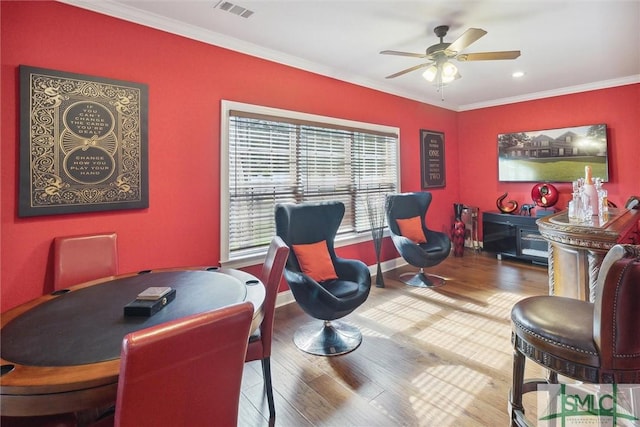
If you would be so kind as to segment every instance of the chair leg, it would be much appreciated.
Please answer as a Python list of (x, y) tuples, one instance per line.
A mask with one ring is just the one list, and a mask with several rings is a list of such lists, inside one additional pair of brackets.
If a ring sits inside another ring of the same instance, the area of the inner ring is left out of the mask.
[(525, 357), (518, 349), (514, 347), (513, 352), (513, 362), (512, 385), (509, 396), (509, 408), (511, 424), (512, 427), (519, 426), (518, 420), (524, 418), (524, 408), (522, 402), (524, 377)]
[(400, 275), (400, 280), (406, 284), (410, 286), (424, 288), (433, 288), (442, 286), (445, 284), (445, 280), (441, 277), (424, 273), (424, 269), (422, 267), (417, 274), (411, 273), (404, 273)]
[(270, 419), (275, 417), (275, 410), (274, 397), (273, 393), (272, 384), (270, 364), (270, 358), (266, 357), (261, 360), (264, 380), (264, 385), (268, 403)]
[(324, 320), (321, 325), (316, 321), (307, 324), (300, 327), (294, 334), (294, 344), (301, 350), (311, 354), (322, 356), (334, 356), (344, 354), (354, 350), (362, 343), (362, 335), (358, 328), (343, 322), (335, 320), (329, 321)]
[(531, 427), (535, 426), (525, 416), (525, 410), (523, 404), (523, 395), (533, 391), (537, 391), (539, 385), (548, 384), (548, 380), (537, 378), (524, 380), (524, 374), (526, 359), (525, 355), (517, 349), (517, 337), (514, 337), (513, 362), (512, 385), (509, 395), (509, 401), (508, 408), (512, 427)]

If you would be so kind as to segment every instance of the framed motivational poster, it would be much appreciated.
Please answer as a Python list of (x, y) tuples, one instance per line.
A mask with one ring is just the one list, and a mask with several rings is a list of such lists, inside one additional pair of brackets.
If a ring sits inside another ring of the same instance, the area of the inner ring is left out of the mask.
[(148, 97), (146, 85), (20, 65), (20, 168), (19, 215), (25, 217), (31, 216), (125, 209), (148, 208), (148, 156), (147, 123)]
[(421, 180), (423, 189), (439, 187), (445, 187), (446, 183), (445, 166), (445, 157), (444, 134), (445, 133), (427, 130), (420, 130), (420, 144), (421, 166)]

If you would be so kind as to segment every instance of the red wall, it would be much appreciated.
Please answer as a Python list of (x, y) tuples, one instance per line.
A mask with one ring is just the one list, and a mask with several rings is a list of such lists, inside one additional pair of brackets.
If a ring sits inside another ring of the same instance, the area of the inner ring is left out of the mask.
[[(402, 191), (420, 190), (419, 129), (442, 130), (446, 136), (446, 188), (434, 190), (434, 201), (428, 217), (431, 228), (449, 230), (454, 201), (495, 211), (495, 199), (504, 192), (521, 203), (529, 202), (531, 185), (497, 183), (496, 135), (503, 132), (607, 122), (609, 130), (611, 182), (607, 184), (611, 200), (621, 205), (630, 194), (640, 194), (640, 143), (640, 85), (636, 85), (457, 113), (302, 71), (55, 2), (5, 2), (0, 2), (1, 96), (0, 198), (1, 202), (0, 255), (1, 311), (5, 310), (51, 290), (51, 243), (54, 236), (114, 230), (118, 233), (121, 271), (125, 272), (172, 266), (217, 264), (219, 259), (219, 179), (220, 99), (224, 99), (400, 127)], [(17, 218), (17, 201), (19, 129), (18, 68), (20, 64), (144, 83), (149, 87), (149, 156), (150, 208), (141, 210), (24, 218)], [(371, 242), (338, 249), (339, 254), (375, 264)], [(382, 258), (389, 259), (398, 256), (389, 241), (385, 241)], [(566, 184), (559, 205), (567, 204)]]
[[(606, 123), (608, 130), (609, 182), (605, 184), (609, 199), (621, 208), (630, 195), (640, 195), (640, 83), (603, 90), (598, 90), (458, 113), (458, 138), (460, 154), (459, 181), (461, 185), (459, 190), (460, 198), (465, 204), (480, 207), (481, 211), (497, 211), (495, 200), (504, 193), (508, 191), (508, 199), (515, 199), (519, 204), (531, 203), (531, 190), (534, 183), (506, 183), (497, 181), (497, 135), (501, 133), (556, 128), (602, 123)], [(556, 207), (564, 209), (571, 198), (571, 184), (555, 184), (561, 194)]]
[[(172, 266), (217, 264), (219, 259), (219, 178), (220, 100), (225, 99), (399, 127), (401, 143), (402, 189), (408, 191), (420, 190), (419, 129), (436, 129), (445, 132), (447, 187), (436, 190), (429, 224), (440, 230), (449, 228), (453, 204), (458, 198), (457, 117), (456, 113), (252, 57), (55, 2), (3, 2), (1, 8), (1, 173), (1, 311), (5, 310), (51, 290), (51, 243), (54, 236), (109, 231), (118, 232), (121, 271), (125, 272)], [(17, 218), (17, 198), (19, 137), (18, 68), (20, 64), (148, 84), (149, 91), (149, 156), (150, 208), (143, 210), (22, 218)], [(371, 242), (338, 249), (340, 255), (359, 258), (372, 265), (375, 261)], [(398, 256), (388, 240), (384, 247), (384, 260)]]

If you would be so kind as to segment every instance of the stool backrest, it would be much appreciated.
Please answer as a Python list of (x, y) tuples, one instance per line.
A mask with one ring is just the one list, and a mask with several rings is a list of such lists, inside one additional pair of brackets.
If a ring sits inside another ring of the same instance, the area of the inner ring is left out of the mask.
[(607, 254), (604, 259), (599, 273), (594, 304), (594, 337), (595, 343), (600, 352), (602, 370), (640, 370), (640, 245), (616, 245)]

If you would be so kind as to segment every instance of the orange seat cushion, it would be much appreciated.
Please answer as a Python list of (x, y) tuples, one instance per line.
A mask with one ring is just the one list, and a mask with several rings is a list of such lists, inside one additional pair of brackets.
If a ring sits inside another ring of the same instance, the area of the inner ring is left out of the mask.
[(333, 279), (338, 277), (335, 271), (328, 249), (326, 241), (321, 241), (310, 244), (292, 245), (294, 253), (298, 261), (302, 271), (317, 282)]
[(427, 243), (426, 235), (425, 237), (422, 226), (422, 222), (421, 217), (417, 216), (412, 218), (400, 219), (396, 219), (401, 235), (417, 243)]

